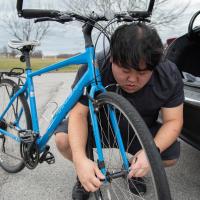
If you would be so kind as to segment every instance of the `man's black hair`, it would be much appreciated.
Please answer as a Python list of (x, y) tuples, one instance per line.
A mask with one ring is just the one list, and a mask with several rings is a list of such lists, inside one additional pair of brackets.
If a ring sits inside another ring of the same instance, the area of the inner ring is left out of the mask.
[(111, 38), (111, 45), (110, 43), (112, 61), (122, 67), (127, 68), (133, 68), (140, 71), (139, 67), (139, 63), (142, 58), (145, 62), (148, 70), (153, 70), (157, 65), (160, 61), (163, 53), (163, 45), (161, 40), (157, 32), (154, 28), (143, 23), (134, 23), (122, 25), (117, 28), (113, 34)]

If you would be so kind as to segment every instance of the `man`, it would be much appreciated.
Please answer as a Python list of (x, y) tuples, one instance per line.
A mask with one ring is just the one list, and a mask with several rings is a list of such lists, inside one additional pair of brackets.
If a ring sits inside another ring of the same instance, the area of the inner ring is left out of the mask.
[[(182, 79), (180, 73), (174, 64), (167, 60), (162, 60), (163, 48), (162, 42), (155, 29), (142, 23), (135, 23), (127, 25), (123, 25), (117, 28), (111, 38), (111, 53), (109, 58), (103, 66), (101, 64), (102, 58), (99, 59), (99, 66), (102, 73), (102, 81), (104, 86), (112, 84), (119, 84), (121, 91), (121, 95), (128, 99), (135, 107), (141, 115), (149, 128), (154, 138), (155, 143), (159, 150), (165, 166), (171, 166), (175, 164), (180, 154), (180, 145), (177, 139), (181, 130), (183, 122), (183, 101), (184, 99)], [(56, 144), (59, 150), (64, 157), (72, 161), (73, 160), (78, 177), (78, 181), (74, 187), (72, 197), (74, 199), (87, 199), (90, 192), (96, 191), (102, 184), (100, 180), (105, 178), (98, 168), (96, 164), (87, 158), (85, 150), (88, 136), (88, 101), (86, 97), (82, 96), (79, 101), (70, 112), (69, 118), (69, 122), (63, 121), (56, 131)], [(137, 160), (132, 161), (131, 166), (131, 170), (129, 174), (129, 178), (142, 177), (148, 173), (149, 169), (149, 165), (147, 159), (143, 150), (139, 150), (136, 154)], [(77, 82), (86, 70), (87, 66), (83, 66), (78, 72), (73, 87)], [(160, 110), (163, 122), (162, 126), (158, 125), (157, 119)], [(137, 185), (139, 192), (145, 192), (147, 188)], [(145, 170), (137, 170), (139, 166)], [(134, 193), (137, 192), (130, 190)]]

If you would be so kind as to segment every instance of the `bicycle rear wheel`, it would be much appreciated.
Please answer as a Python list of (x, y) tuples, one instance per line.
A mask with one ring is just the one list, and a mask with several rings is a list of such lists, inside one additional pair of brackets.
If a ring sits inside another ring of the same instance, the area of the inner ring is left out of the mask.
[[(10, 108), (1, 121), (0, 119), (0, 127), (10, 133), (16, 136), (18, 136), (18, 130), (23, 130), (32, 129), (32, 124), (30, 112), (28, 104), (26, 99), (24, 95), (20, 94), (15, 100), (12, 104)], [(11, 138), (0, 133), (0, 166), (6, 171), (10, 173), (16, 173), (20, 171), (25, 167), (23, 159), (21, 158), (20, 149), (20, 142), (17, 141)], [(12, 80), (8, 79), (2, 79), (0, 83), (0, 114), (2, 114), (10, 101), (11, 97), (19, 90), (19, 88), (16, 83)]]
[[(156, 148), (151, 135), (147, 127), (142, 119), (138, 113), (128, 101), (115, 93), (107, 92), (108, 93), (99, 94), (96, 99), (97, 103), (95, 109), (98, 123), (105, 162), (105, 167), (109, 175), (124, 170), (122, 158), (113, 128), (112, 127), (109, 114), (108, 109), (112, 109), (115, 113), (125, 149), (127, 158), (130, 161), (134, 154), (141, 148), (145, 151), (151, 169), (147, 176), (143, 177), (147, 190), (145, 194), (138, 194), (136, 195), (131, 192), (129, 188), (130, 183), (137, 189), (137, 188), (134, 184), (130, 179), (128, 181), (127, 175), (114, 179), (112, 179), (101, 187), (100, 190), (95, 193), (95, 198), (99, 200), (129, 199), (133, 199), (166, 200), (171, 200), (170, 192), (165, 172), (162, 163), (160, 156)], [(93, 150), (93, 158), (97, 163), (97, 153), (95, 147)]]

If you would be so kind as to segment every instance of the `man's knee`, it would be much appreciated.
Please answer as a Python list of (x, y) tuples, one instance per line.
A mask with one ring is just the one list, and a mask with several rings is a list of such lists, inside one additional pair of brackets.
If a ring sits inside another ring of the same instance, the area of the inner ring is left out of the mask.
[(178, 159), (175, 159), (171, 160), (164, 160), (163, 162), (165, 167), (169, 167), (173, 166), (177, 163)]
[(66, 133), (57, 133), (55, 137), (55, 141), (56, 145), (59, 150), (59, 151), (64, 152), (68, 151), (70, 149), (69, 144), (68, 138)]

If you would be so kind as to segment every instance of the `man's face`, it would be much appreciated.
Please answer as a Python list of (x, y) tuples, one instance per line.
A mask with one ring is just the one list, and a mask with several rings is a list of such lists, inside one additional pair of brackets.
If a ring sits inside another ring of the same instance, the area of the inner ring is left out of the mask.
[(142, 71), (138, 71), (132, 68), (125, 68), (118, 65), (112, 62), (112, 60), (111, 59), (112, 65), (112, 69), (113, 75), (116, 81), (120, 86), (122, 89), (128, 93), (133, 93), (140, 90), (142, 88), (143, 88), (150, 79), (152, 75), (152, 71), (146, 69), (146, 65), (144, 61), (140, 61), (139, 65), (139, 69), (143, 70)]

